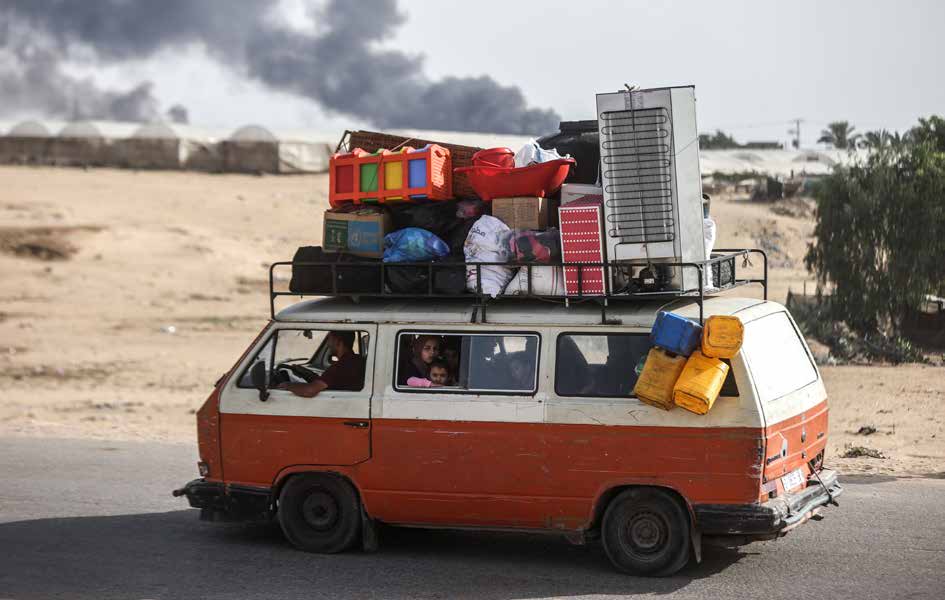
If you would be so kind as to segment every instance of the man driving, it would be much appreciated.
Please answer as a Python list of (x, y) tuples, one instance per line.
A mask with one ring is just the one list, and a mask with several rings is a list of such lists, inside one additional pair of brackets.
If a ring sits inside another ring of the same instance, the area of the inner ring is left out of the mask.
[(321, 375), (306, 383), (285, 383), (278, 385), (277, 389), (287, 390), (298, 396), (311, 398), (326, 390), (358, 391), (362, 389), (365, 371), (365, 364), (362, 358), (352, 350), (356, 333), (352, 331), (331, 331), (326, 337), (326, 342), (331, 354), (336, 360)]

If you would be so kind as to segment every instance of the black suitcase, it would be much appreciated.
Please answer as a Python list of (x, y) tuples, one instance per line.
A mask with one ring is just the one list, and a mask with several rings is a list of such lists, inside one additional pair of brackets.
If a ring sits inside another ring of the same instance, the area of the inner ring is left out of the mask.
[(444, 262), (434, 262), (430, 270), (424, 266), (399, 266), (394, 263), (388, 263), (385, 267), (386, 278), (388, 287), (392, 293), (400, 294), (427, 295), (430, 291), (429, 276), (432, 269), (433, 279), (433, 293), (439, 295), (457, 295), (465, 293), (466, 281), (466, 269), (464, 263)]
[[(293, 258), (292, 276), (289, 286), (290, 292), (302, 294), (329, 294), (333, 293), (344, 294), (380, 294), (382, 289), (380, 260), (355, 256), (338, 252), (325, 252), (322, 247), (299, 247)], [(332, 263), (336, 264), (335, 271), (335, 290), (332, 289)], [(325, 263), (317, 265), (296, 265), (305, 262)]]

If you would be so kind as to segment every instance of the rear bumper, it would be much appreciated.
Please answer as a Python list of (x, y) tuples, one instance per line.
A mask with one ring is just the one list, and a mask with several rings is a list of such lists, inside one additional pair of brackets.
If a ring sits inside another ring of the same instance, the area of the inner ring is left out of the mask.
[(172, 492), (175, 497), (186, 496), (190, 506), (201, 510), (200, 516), (201, 520), (218, 521), (268, 521), (271, 517), (271, 496), (270, 489), (213, 482), (202, 478), (190, 481), (183, 487)]
[(783, 495), (767, 502), (743, 505), (724, 505), (706, 504), (693, 506), (697, 527), (703, 535), (740, 535), (764, 537), (775, 537), (783, 534), (811, 518), (821, 508), (843, 493), (843, 488), (838, 484), (836, 471), (825, 469), (819, 473), (821, 482), (814, 478), (809, 479), (807, 487), (796, 493)]

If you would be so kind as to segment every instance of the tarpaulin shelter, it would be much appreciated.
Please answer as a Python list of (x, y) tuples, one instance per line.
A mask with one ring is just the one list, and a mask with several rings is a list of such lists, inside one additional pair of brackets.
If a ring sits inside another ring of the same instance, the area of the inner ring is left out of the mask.
[(195, 135), (189, 132), (185, 146), (185, 154), (182, 167), (188, 170), (211, 172), (223, 172), (223, 154), (221, 146), (217, 138), (206, 135)]
[(223, 159), (223, 170), (229, 172), (266, 173), (279, 173), (279, 141), (273, 133), (264, 127), (256, 125), (248, 125), (236, 130), (228, 139), (221, 142)]
[(101, 130), (93, 123), (89, 121), (68, 123), (52, 140), (48, 157), (48, 163), (60, 166), (106, 166), (110, 161), (108, 142)]
[(224, 170), (230, 172), (267, 173), (290, 173), (323, 172), (327, 170), (330, 156), (334, 144), (318, 134), (298, 133), (275, 133), (259, 125), (248, 125), (237, 130), (226, 140), (221, 143)]
[(45, 163), (50, 152), (51, 136), (49, 129), (39, 121), (29, 120), (18, 123), (12, 127), (6, 135), (0, 138), (0, 163), (7, 164), (40, 164)]
[(113, 140), (111, 147), (111, 166), (141, 169), (181, 169), (185, 162), (187, 141), (172, 126), (165, 123), (158, 122), (141, 125), (130, 137)]
[(805, 176), (819, 176), (829, 174), (836, 165), (847, 165), (857, 157), (865, 155), (865, 150), (848, 151), (831, 149), (825, 150), (778, 150), (756, 149), (734, 149), (732, 150), (700, 150), (700, 167), (703, 174), (721, 174), (730, 175), (751, 173), (776, 177)]
[(310, 173), (327, 172), (330, 158), (337, 140), (332, 141), (309, 138), (291, 136), (279, 140), (279, 173)]
[(41, 122), (34, 120), (28, 120), (15, 124), (6, 135), (9, 137), (30, 137), (47, 138), (51, 136), (49, 129)]

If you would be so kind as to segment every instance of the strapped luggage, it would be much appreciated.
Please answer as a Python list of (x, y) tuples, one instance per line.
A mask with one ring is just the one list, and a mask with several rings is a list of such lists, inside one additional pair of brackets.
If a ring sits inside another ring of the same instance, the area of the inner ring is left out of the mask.
[[(290, 292), (302, 294), (328, 294), (332, 293), (357, 294), (380, 294), (382, 290), (380, 260), (358, 257), (343, 253), (325, 252), (321, 246), (298, 247), (293, 259), (292, 274), (289, 286)], [(329, 263), (336, 263), (334, 280), (336, 289), (332, 290), (332, 268)], [(295, 263), (324, 263), (317, 265), (301, 265)], [(372, 264), (345, 264), (355, 262)]]
[(393, 293), (423, 295), (430, 293), (430, 272), (433, 277), (432, 293), (442, 295), (457, 295), (466, 293), (466, 269), (464, 263), (452, 263), (446, 260), (434, 262), (430, 269), (424, 266), (400, 266), (393, 263), (385, 266), (385, 277), (388, 288)]

